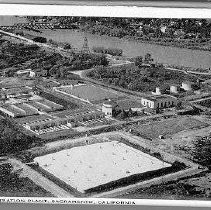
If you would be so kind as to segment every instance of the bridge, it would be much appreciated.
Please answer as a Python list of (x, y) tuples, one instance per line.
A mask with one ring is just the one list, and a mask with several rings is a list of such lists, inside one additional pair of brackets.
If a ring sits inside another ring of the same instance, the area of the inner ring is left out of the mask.
[(9, 26), (0, 26), (0, 29), (3, 30), (12, 30), (19, 29), (17, 30), (22, 29), (31, 29), (29, 30), (36, 29), (53, 29), (54, 27), (55, 26), (51, 23), (46, 23), (48, 22), (43, 23), (39, 23), (35, 22), (36, 23), (30, 22), (28, 23), (19, 23)]
[(3, 30), (32, 30), (37, 31), (35, 30), (49, 29), (53, 30), (54, 29), (72, 29), (77, 28), (77, 25), (75, 24), (63, 24), (48, 22), (29, 22), (25, 23), (19, 23), (9, 26), (0, 26), (0, 29)]

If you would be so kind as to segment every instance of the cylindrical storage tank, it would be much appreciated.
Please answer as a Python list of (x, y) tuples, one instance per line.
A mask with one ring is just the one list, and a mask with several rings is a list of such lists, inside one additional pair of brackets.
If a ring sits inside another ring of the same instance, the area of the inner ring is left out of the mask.
[(178, 93), (178, 87), (176, 85), (172, 85), (171, 87), (170, 85), (170, 92), (173, 93)]
[(191, 83), (189, 82), (182, 82), (182, 88), (187, 91), (191, 91), (192, 90)]
[(105, 102), (104, 102), (102, 106), (102, 112), (106, 114), (104, 115), (111, 117), (112, 116), (113, 106), (112, 102), (109, 100)]

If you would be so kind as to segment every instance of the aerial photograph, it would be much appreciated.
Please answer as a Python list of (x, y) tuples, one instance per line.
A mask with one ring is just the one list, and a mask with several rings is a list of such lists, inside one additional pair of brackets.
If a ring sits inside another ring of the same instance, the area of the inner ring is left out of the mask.
[(211, 19), (139, 18), (68, 16), (17, 16), (0, 16), (0, 197), (101, 198), (136, 199), (197, 200), (211, 201)]

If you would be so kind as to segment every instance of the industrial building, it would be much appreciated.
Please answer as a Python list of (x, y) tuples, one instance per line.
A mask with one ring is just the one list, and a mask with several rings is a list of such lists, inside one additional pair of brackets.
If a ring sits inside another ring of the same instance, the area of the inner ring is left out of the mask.
[(166, 95), (152, 95), (154, 96), (143, 97), (141, 100), (142, 105), (147, 108), (156, 109), (154, 110), (158, 109), (161, 109), (166, 108), (173, 107), (177, 105), (177, 98), (172, 96)]
[(42, 114), (42, 112), (46, 112), (62, 110), (63, 108), (64, 107), (60, 105), (45, 99), (43, 99), (36, 101), (37, 100), (32, 101), (28, 101), (17, 103), (13, 103), (13, 101), (10, 103), (2, 103), (0, 106), (0, 110), (3, 115), (14, 118), (21, 117), (29, 116), (34, 115)]
[(8, 87), (1, 88), (0, 92), (2, 97), (4, 94), (4, 98), (11, 98), (18, 97), (22, 95), (30, 95), (30, 94), (32, 95), (33, 93), (32, 88), (26, 86), (22, 87), (21, 86), (17, 87), (13, 87), (7, 88)]
[(34, 132), (39, 135), (44, 133), (53, 132), (55, 131), (67, 129), (80, 126), (84, 126), (84, 122), (86, 125), (91, 124), (93, 120), (98, 120), (104, 118), (105, 116), (102, 112), (95, 110), (79, 110), (73, 113), (68, 114), (68, 110), (64, 110), (66, 111), (58, 112), (54, 115), (51, 116), (53, 117), (47, 117), (43, 119), (38, 119), (23, 123), (22, 126), (29, 130), (33, 131)]
[(22, 125), (27, 129), (37, 132), (41, 131), (42, 130), (50, 128), (54, 128), (58, 127), (62, 125), (64, 125), (68, 126), (68, 128), (73, 126), (69, 123), (68, 124), (68, 120), (64, 118), (58, 118), (54, 119), (48, 118), (44, 120), (38, 120), (30, 122), (29, 122)]
[(5, 116), (14, 118), (19, 117), (26, 116), (26, 114), (25, 110), (21, 109), (18, 107), (12, 104), (4, 104), (0, 105), (0, 112)]

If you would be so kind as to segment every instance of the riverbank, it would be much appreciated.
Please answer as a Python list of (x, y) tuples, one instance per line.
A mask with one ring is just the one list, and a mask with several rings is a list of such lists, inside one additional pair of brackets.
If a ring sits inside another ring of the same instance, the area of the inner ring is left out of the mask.
[(192, 39), (182, 39), (160, 38), (156, 38), (142, 37), (132, 36), (126, 35), (121, 37), (119, 36), (113, 36), (105, 34), (103, 34), (99, 32), (94, 32), (96, 33), (91, 32), (91, 29), (79, 28), (81, 29), (76, 30), (76, 31), (85, 33), (89, 33), (93, 35), (98, 35), (106, 37), (113, 37), (118, 38), (121, 40), (132, 41), (136, 41), (142, 43), (157, 45), (174, 47), (178, 48), (182, 48), (194, 50), (207, 51), (211, 51), (211, 40), (206, 40), (206, 42), (201, 43), (199, 39), (198, 42), (197, 42)]

